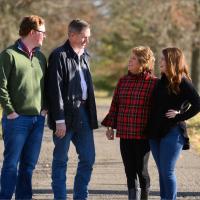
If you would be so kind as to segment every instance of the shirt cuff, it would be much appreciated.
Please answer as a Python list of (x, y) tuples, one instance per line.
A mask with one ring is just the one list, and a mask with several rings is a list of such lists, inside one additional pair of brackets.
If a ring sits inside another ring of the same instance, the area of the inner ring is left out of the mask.
[(65, 123), (65, 120), (56, 120), (56, 123)]

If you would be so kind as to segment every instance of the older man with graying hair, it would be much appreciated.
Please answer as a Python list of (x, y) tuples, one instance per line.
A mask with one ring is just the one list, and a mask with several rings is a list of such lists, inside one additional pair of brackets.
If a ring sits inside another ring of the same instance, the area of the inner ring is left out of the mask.
[(61, 46), (55, 49), (51, 54), (49, 58), (47, 89), (48, 102), (49, 108), (48, 118), (49, 126), (53, 131), (53, 139), (55, 147), (53, 152), (52, 173), (52, 187), (55, 199), (67, 199), (66, 182), (66, 173), (68, 157), (68, 152), (70, 145), (71, 140), (75, 146), (79, 160), (74, 183), (74, 199), (79, 200), (87, 199), (88, 195), (88, 184), (90, 180), (95, 159), (95, 151), (93, 135), (93, 129), (98, 127), (97, 123), (96, 108), (93, 86), (92, 80), (89, 68), (89, 55), (85, 48), (89, 42), (90, 34), (90, 25), (85, 21), (78, 19), (71, 21), (68, 27), (68, 40)]

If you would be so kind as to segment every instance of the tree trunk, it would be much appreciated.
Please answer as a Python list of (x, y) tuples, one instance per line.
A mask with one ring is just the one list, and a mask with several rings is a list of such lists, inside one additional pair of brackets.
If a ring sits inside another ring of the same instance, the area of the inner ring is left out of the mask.
[(192, 81), (194, 85), (198, 92), (200, 92), (200, 47), (196, 46), (196, 48), (194, 44), (192, 51), (192, 56), (191, 71), (191, 75)]
[(194, 85), (198, 92), (200, 92), (200, 41), (199, 37), (200, 29), (200, 0), (196, 1), (195, 0), (194, 7), (195, 12), (196, 16), (196, 19), (194, 33), (193, 37), (192, 52), (191, 69), (191, 77)]

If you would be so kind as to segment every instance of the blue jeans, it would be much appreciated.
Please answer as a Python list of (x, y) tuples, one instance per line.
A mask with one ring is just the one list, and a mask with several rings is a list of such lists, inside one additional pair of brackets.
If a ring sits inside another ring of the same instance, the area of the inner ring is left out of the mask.
[(66, 183), (66, 173), (68, 157), (68, 152), (70, 145), (71, 140), (75, 146), (79, 161), (75, 178), (74, 183), (73, 198), (77, 200), (83, 200), (87, 199), (88, 193), (88, 184), (90, 180), (92, 172), (95, 159), (95, 149), (94, 145), (93, 132), (89, 125), (87, 113), (83, 105), (80, 108), (82, 123), (82, 127), (78, 132), (71, 131), (67, 131), (65, 136), (61, 139), (54, 135), (53, 134), (53, 139), (55, 146), (53, 154), (52, 171), (52, 187), (54, 195), (54, 199), (63, 200), (67, 198)]
[[(9, 119), (4, 115), (2, 119), (2, 123), (4, 146), (4, 157), (3, 164), (1, 172), (1, 184), (0, 199), (11, 199), (14, 192), (15, 191), (15, 199), (32, 199), (32, 174), (38, 159), (40, 151), (43, 134), (44, 124), (45, 118), (42, 116), (27, 116), (21, 115), (15, 119)], [(19, 167), (17, 166), (19, 162)], [(16, 186), (16, 192), (15, 190)]]
[(167, 135), (164, 137), (160, 139), (151, 139), (150, 142), (150, 147), (155, 161), (158, 169), (160, 185), (160, 195), (162, 200), (176, 200), (177, 192), (177, 188), (175, 170), (176, 163), (178, 159), (184, 144), (184, 139), (181, 128), (178, 126), (174, 126), (176, 127), (171, 128)]

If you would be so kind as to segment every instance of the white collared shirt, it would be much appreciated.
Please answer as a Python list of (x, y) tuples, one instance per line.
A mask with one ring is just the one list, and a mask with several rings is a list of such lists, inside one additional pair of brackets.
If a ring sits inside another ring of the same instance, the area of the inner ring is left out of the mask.
[(79, 58), (79, 64), (78, 68), (81, 80), (82, 95), (82, 100), (86, 100), (87, 98), (87, 86), (83, 72), (81, 65), (80, 55)]
[[(84, 75), (81, 65), (80, 55), (79, 57), (78, 55), (79, 60), (79, 64), (78, 69), (80, 76), (81, 81), (82, 95), (82, 100), (86, 100), (87, 98), (87, 86)], [(66, 121), (64, 120), (56, 120), (56, 123), (63, 123)]]

